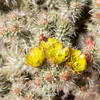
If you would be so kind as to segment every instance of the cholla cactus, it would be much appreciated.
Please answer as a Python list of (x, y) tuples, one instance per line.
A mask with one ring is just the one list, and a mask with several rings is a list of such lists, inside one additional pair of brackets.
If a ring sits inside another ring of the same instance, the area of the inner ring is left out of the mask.
[[(0, 68), (2, 75), (0, 75), (2, 82), (0, 82), (0, 95), (5, 97), (1, 100), (14, 100), (15, 98), (23, 100), (51, 100), (49, 99), (55, 100), (57, 96), (59, 100), (69, 99), (68, 100), (72, 97), (76, 99), (77, 95), (82, 96), (83, 100), (86, 94), (93, 87), (99, 91), (99, 87), (100, 63), (100, 34), (99, 36), (100, 31), (99, 10), (100, 10), (99, 5), (100, 7), (98, 0), (92, 2), (92, 0), (21, 0), (1, 0), (0, 3), (1, 4), (0, 9), (1, 14), (0, 21), (0, 39), (2, 42), (0, 40), (0, 54), (3, 56), (0, 56)], [(62, 90), (64, 94), (60, 94)], [(10, 70), (13, 72), (6, 72)], [(6, 78), (5, 73), (7, 76)]]

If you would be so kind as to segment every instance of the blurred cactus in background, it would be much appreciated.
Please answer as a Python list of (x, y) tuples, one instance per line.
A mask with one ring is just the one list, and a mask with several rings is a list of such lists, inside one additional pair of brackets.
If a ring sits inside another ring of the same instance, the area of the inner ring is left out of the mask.
[(2, 13), (5, 12), (10, 12), (8, 11), (12, 10), (16, 8), (19, 8), (21, 5), (21, 1), (19, 0), (0, 0), (0, 6), (1, 4), (0, 9), (0, 10)]

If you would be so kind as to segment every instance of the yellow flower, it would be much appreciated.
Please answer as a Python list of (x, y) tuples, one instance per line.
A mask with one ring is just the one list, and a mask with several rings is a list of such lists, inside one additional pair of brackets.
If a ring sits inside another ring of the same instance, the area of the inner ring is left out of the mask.
[(70, 53), (70, 57), (67, 62), (66, 62), (68, 67), (72, 69), (73, 72), (81, 73), (80, 72), (85, 70), (86, 66), (86, 61), (85, 54), (81, 54), (83, 53), (79, 50), (76, 50), (72, 48), (71, 47)]
[(48, 41), (46, 43), (45, 41), (41, 41), (40, 46), (46, 49), (49, 48), (56, 43), (57, 43), (57, 40), (54, 38), (48, 38)]
[(63, 47), (62, 43), (57, 41), (55, 38), (49, 38), (47, 42), (42, 41), (40, 44), (40, 46), (42, 46), (45, 50), (46, 58), (50, 60), (49, 61), (55, 64), (60, 64), (65, 61), (66, 61), (67, 57), (68, 57), (69, 49), (68, 47), (64, 48)]
[(38, 67), (42, 65), (45, 57), (44, 51), (42, 47), (34, 47), (31, 49), (30, 50), (28, 54), (26, 54), (26, 64), (31, 66), (34, 67)]

